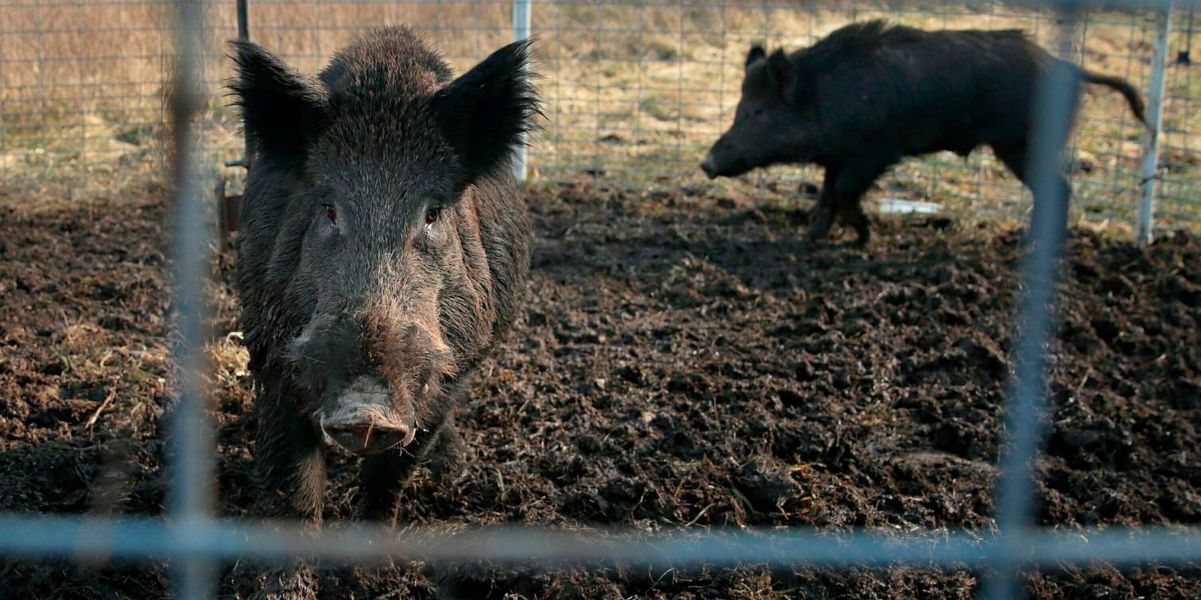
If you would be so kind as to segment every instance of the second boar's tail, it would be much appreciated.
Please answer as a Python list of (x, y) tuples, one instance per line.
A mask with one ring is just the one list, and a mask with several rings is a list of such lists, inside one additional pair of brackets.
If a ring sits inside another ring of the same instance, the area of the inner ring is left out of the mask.
[(1133, 112), (1140, 122), (1149, 127), (1145, 115), (1145, 110), (1143, 101), (1137, 90), (1130, 85), (1127, 81), (1121, 78), (1104, 75), (1081, 69), (1081, 75), (1083, 80), (1089, 83), (1107, 86), (1119, 92), (1124, 96)]

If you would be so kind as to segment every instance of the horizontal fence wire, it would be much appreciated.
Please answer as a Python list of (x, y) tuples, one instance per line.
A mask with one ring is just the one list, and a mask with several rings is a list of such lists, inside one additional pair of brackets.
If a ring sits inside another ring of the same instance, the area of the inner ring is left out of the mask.
[(390, 559), (438, 562), (481, 561), (532, 568), (574, 565), (609, 566), (615, 565), (728, 566), (737, 564), (883, 567), (902, 564), (936, 567), (981, 567), (1000, 563), (1034, 567), (1051, 567), (1102, 562), (1122, 566), (1151, 563), (1171, 565), (1201, 561), (1201, 528), (1169, 529), (1160, 527), (1088, 529), (1058, 532), (1034, 528), (1015, 532), (1013, 538), (1002, 538), (993, 533), (950, 530), (900, 533), (874, 530), (770, 529), (708, 530), (649, 533), (626, 530), (579, 530), (525, 526), (465, 527), (456, 531), (413, 528), (398, 530), (361, 524), (329, 524), (317, 533), (295, 523), (267, 523), (216, 519), (185, 524), (144, 517), (32, 517), (0, 515), (0, 553), (31, 558), (120, 559), (167, 559), (196, 556), (215, 559), (276, 561), (294, 557), (324, 560), (335, 563), (379, 563)]

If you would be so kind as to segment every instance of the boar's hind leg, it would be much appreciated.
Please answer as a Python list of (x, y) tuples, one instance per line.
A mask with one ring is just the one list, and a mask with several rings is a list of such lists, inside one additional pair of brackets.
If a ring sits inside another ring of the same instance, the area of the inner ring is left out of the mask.
[(364, 458), (360, 473), (360, 492), (362, 496), (362, 518), (381, 521), (390, 525), (395, 523), (401, 489), (416, 465), (430, 452), (432, 447), (441, 444), (441, 439), (449, 424), (444, 422), (435, 429), (423, 435), (419, 434), (410, 446), (391, 450)]
[[(1027, 163), (1027, 152), (1024, 144), (1017, 144), (1010, 146), (994, 147), (994, 153), (1023, 183), (1028, 188), (1034, 191), (1026, 169)], [(1060, 171), (1055, 171), (1054, 176), (1054, 184), (1060, 188), (1060, 192), (1065, 200), (1059, 207), (1055, 214), (1050, 215), (1053, 219), (1052, 225), (1055, 231), (1064, 231), (1067, 225), (1068, 211), (1071, 189), (1070, 185), (1065, 175)], [(1047, 200), (1036, 196), (1034, 200), (1036, 205)], [(1027, 246), (1030, 239), (1024, 239), (1022, 245)]]

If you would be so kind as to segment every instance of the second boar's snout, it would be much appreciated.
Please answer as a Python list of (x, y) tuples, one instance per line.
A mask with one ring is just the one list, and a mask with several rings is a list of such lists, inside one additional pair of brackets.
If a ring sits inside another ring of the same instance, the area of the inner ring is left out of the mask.
[(700, 165), (702, 170), (709, 179), (714, 179), (717, 175), (716, 169), (712, 155), (710, 153)]

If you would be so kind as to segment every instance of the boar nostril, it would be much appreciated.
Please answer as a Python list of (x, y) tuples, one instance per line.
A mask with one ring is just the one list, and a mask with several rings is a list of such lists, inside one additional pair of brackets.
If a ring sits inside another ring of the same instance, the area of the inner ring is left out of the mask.
[(411, 443), (415, 437), (416, 432), (414, 428), (406, 426), (392, 427), (383, 427), (373, 423), (348, 423), (323, 427), (323, 432), (327, 435), (340, 447), (353, 454), (361, 456), (379, 453), (398, 446), (403, 447)]

